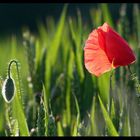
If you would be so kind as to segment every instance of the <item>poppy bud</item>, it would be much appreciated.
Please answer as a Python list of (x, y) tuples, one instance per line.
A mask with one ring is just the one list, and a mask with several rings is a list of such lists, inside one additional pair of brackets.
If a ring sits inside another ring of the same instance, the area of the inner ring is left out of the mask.
[(13, 79), (8, 77), (4, 82), (2, 89), (2, 93), (3, 97), (7, 103), (10, 103), (12, 100), (15, 94), (15, 87), (14, 80)]

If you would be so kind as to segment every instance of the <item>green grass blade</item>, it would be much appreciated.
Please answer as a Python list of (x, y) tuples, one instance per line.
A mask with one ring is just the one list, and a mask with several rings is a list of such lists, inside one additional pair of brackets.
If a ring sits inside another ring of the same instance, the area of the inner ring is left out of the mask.
[[(45, 87), (43, 84), (43, 100), (44, 98), (43, 102), (45, 113), (45, 129), (46, 127), (47, 129), (48, 124), (48, 118), (49, 114), (48, 103), (49, 99), (46, 98), (48, 98)], [(45, 136), (46, 135), (48, 134), (48, 130), (46, 129), (45, 132)]]
[(70, 30), (72, 38), (72, 39), (74, 42), (73, 47), (75, 55), (76, 63), (76, 68), (77, 66), (78, 73), (80, 77), (80, 80), (81, 82), (84, 78), (83, 63), (83, 62), (81, 58), (83, 57), (83, 53), (82, 38), (82, 19), (80, 11), (78, 11), (78, 20), (76, 25), (76, 20), (75, 22), (71, 19), (69, 20)]
[(45, 86), (43, 84), (43, 97), (44, 101), (43, 104), (44, 102), (44, 107), (47, 113), (48, 113), (48, 99), (47, 98)]
[(77, 114), (76, 124), (74, 125), (73, 132), (72, 136), (77, 136), (77, 130), (80, 123), (80, 111), (78, 103), (78, 101), (75, 95), (73, 94), (76, 106)]
[(70, 125), (71, 121), (71, 101), (70, 103), (71, 99), (70, 101), (71, 97), (71, 94), (70, 96), (71, 90), (71, 85), (70, 87), (71, 84), (69, 79), (67, 79), (67, 83), (66, 96), (65, 98), (66, 102), (66, 111), (67, 121), (67, 125)]
[(48, 36), (49, 38), (47, 30), (44, 24), (40, 22), (38, 22), (38, 28), (40, 39), (43, 44), (44, 45), (45, 44), (46, 46), (49, 41), (48, 40)]
[(29, 136), (29, 132), (27, 123), (26, 118), (24, 113), (23, 108), (20, 102), (19, 103), (19, 99), (16, 92), (15, 98), (13, 102), (13, 111), (16, 119), (17, 119), (20, 132), (20, 136)]
[(41, 52), (42, 48), (40, 47), (41, 45), (39, 41), (40, 40), (36, 40), (35, 45), (35, 52), (36, 52), (35, 56), (36, 54), (35, 59), (35, 69), (37, 69), (37, 67), (40, 63), (41, 59)]
[(49, 61), (51, 61), (51, 65), (54, 65), (55, 62), (58, 54), (57, 54), (61, 41), (63, 35), (63, 31), (65, 23), (65, 19), (66, 15), (67, 5), (65, 5), (64, 10), (63, 8), (62, 15), (61, 16), (57, 27), (56, 32), (53, 39), (51, 43), (51, 45), (48, 50), (49, 52), (47, 58), (48, 56)]
[(96, 28), (101, 25), (102, 21), (101, 23), (102, 19), (102, 12), (99, 8), (97, 9), (90, 9), (90, 15), (92, 22), (93, 27)]
[(57, 123), (57, 132), (58, 136), (64, 136), (64, 134), (62, 126), (59, 120)]
[[(1, 95), (0, 100), (0, 107), (1, 105), (0, 112), (0, 136), (4, 135), (4, 128), (3, 130), (5, 123), (4, 125), (5, 121), (5, 110), (4, 101)], [(1, 89), (1, 88), (0, 87), (0, 89)]]
[(103, 16), (104, 22), (107, 22), (110, 26), (114, 27), (114, 26), (111, 14), (110, 13), (108, 6), (108, 4), (103, 3), (102, 5), (101, 3), (101, 8)]
[(95, 107), (96, 103), (96, 99), (94, 95), (92, 106), (91, 111), (90, 115), (91, 114), (90, 118), (91, 122), (91, 130), (90, 128), (91, 133), (90, 131), (91, 135), (97, 136), (98, 135), (97, 128), (96, 124), (97, 125), (95, 118), (96, 105)]
[(58, 50), (60, 46), (61, 40), (63, 36), (63, 32), (66, 14), (67, 6), (66, 4), (62, 12), (59, 22), (57, 27), (56, 32), (53, 39), (52, 38), (51, 44), (48, 48), (47, 52), (46, 65), (46, 69), (45, 78), (46, 78), (45, 80), (47, 84), (45, 84), (47, 95), (49, 98), (50, 94), (50, 89), (51, 73), (51, 69), (52, 67), (55, 63), (57, 59), (58, 51)]
[(16, 54), (17, 49), (16, 51), (17, 47), (16, 49), (17, 45), (17, 41), (15, 36), (13, 34), (11, 42), (11, 58), (15, 57), (17, 53)]
[(123, 118), (124, 116), (123, 121), (123, 123), (122, 126), (123, 124), (122, 129), (122, 136), (131, 136), (131, 132), (130, 119), (129, 115), (128, 110), (125, 110), (126, 114), (125, 112), (124, 114)]
[(110, 118), (108, 113), (104, 105), (103, 104), (103, 103), (99, 95), (98, 96), (99, 100), (102, 111), (104, 117), (107, 127), (108, 132), (110, 136), (119, 136), (115, 128), (115, 125), (114, 127), (112, 120), (111, 122), (111, 118)]

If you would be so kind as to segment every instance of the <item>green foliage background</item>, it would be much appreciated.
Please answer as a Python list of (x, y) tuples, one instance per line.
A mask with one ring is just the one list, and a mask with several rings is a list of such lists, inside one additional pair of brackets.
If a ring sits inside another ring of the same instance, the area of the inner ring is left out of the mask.
[[(12, 102), (7, 104), (4, 100), (1, 94), (0, 99), (0, 135), (3, 136), (136, 136), (140, 135), (139, 127), (140, 127), (139, 99), (137, 95), (137, 92), (134, 81), (132, 81), (127, 67), (120, 67), (115, 70), (111, 81), (112, 87), (112, 91), (110, 88), (110, 77), (111, 71), (98, 78), (88, 72), (84, 66), (83, 48), (89, 33), (95, 28), (102, 25), (104, 22), (108, 22), (120, 35), (128, 41), (136, 56), (137, 60), (131, 67), (132, 71), (140, 78), (140, 54), (139, 50), (140, 40), (140, 13), (138, 4), (133, 4), (133, 25), (130, 31), (130, 21), (126, 14), (126, 4), (122, 4), (119, 10), (119, 19), (117, 23), (113, 23), (113, 18), (108, 8), (108, 4), (103, 4), (99, 4), (97, 8), (89, 9), (89, 13), (92, 21), (92, 29), (89, 25), (90, 23), (83, 23), (81, 13), (78, 9), (75, 17), (66, 17), (68, 4), (64, 6), (61, 16), (57, 24), (53, 18), (53, 17), (48, 18), (46, 24), (45, 24), (38, 20), (38, 34), (32, 34), (27, 28), (23, 28), (22, 37), (13, 35), (4, 39), (0, 40), (0, 64), (1, 86), (7, 75), (8, 62), (12, 59), (16, 59), (19, 63), (19, 72), (20, 78), (18, 80), (16, 68), (13, 63), (11, 71), (13, 79), (15, 80), (16, 94)], [(112, 100), (110, 105), (111, 98)]]

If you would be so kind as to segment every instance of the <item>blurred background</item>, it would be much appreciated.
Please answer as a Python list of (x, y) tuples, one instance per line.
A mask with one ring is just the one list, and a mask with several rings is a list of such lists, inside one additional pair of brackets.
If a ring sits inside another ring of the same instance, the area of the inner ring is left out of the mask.
[[(2, 3), (0, 5), (0, 36), (6, 35), (10, 33), (15, 33), (21, 31), (21, 27), (26, 26), (30, 27), (29, 28), (32, 32), (36, 32), (37, 30), (37, 21), (47, 22), (46, 21), (46, 17), (51, 17), (52, 15), (55, 19), (57, 21), (60, 16), (61, 13), (64, 5), (66, 3), (27, 3), (23, 4), (10, 3), (12, 4), (4, 3), (6, 4)], [(100, 4), (98, 3), (69, 3), (68, 5), (67, 16), (76, 16), (75, 14), (78, 8), (79, 9), (80, 9), (83, 21), (83, 22), (87, 22), (88, 20), (89, 24), (91, 19), (90, 17), (89, 10), (98, 6)], [(112, 17), (115, 22), (118, 20), (119, 16), (119, 10), (121, 6), (121, 3), (108, 3), (108, 6)], [(132, 3), (128, 3), (126, 13), (127, 17), (132, 18), (132, 9), (133, 5)]]

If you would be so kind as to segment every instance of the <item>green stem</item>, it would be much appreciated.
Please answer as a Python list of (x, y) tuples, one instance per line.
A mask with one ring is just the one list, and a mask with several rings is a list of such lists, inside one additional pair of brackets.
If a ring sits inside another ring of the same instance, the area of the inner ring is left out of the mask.
[(128, 65), (128, 69), (131, 75), (133, 74), (131, 70), (130, 65)]
[[(110, 74), (110, 85), (109, 90), (110, 88), (109, 92), (110, 94), (109, 95), (109, 99), (108, 108), (107, 108), (109, 116), (111, 116), (111, 108), (113, 95), (111, 94), (113, 94), (112, 91), (113, 91), (112, 88), (112, 82), (113, 70), (112, 70)], [(106, 125), (105, 128), (105, 135), (108, 135), (108, 129)]]
[(11, 60), (8, 67), (8, 78), (11, 78), (10, 73), (12, 63), (15, 63), (17, 68), (17, 72), (19, 76), (18, 63), (16, 60)]
[(111, 94), (113, 94), (112, 91), (112, 81), (113, 71), (112, 69), (110, 76), (110, 90), (109, 103), (109, 113), (111, 116), (111, 108), (113, 95)]

